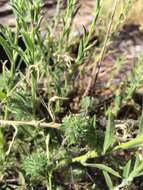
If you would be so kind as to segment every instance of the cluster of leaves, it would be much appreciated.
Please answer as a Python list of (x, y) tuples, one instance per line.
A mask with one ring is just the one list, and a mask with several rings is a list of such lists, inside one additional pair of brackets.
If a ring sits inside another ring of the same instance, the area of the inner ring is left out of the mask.
[(86, 118), (79, 115), (80, 116), (73, 115), (69, 115), (64, 118), (62, 126), (62, 130), (64, 131), (64, 138), (66, 138), (66, 140), (69, 146), (71, 145), (80, 144), (85, 140), (88, 133), (88, 128), (89, 128), (88, 124), (89, 124), (87, 119)]
[(41, 176), (45, 174), (47, 170), (48, 164), (47, 166), (48, 162), (47, 164), (47, 158), (45, 153), (37, 152), (38, 153), (34, 153), (31, 155), (27, 156), (22, 165), (23, 170), (25, 171), (27, 176), (29, 176), (29, 174), (32, 179), (32, 180), (36, 181), (34, 180), (39, 180), (39, 176)]

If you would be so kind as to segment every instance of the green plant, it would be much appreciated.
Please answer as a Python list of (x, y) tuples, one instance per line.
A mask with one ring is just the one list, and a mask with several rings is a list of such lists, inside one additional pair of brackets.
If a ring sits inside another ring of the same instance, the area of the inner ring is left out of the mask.
[(91, 126), (88, 126), (88, 119), (87, 121), (86, 117), (82, 117), (82, 115), (69, 115), (64, 118), (63, 123), (61, 129), (62, 129), (64, 133), (64, 137), (67, 142), (68, 146), (72, 145), (79, 144), (85, 139), (88, 132), (88, 128)]
[(26, 174), (26, 176), (31, 176), (29, 177), (33, 180), (37, 180), (40, 176), (46, 175), (45, 174), (47, 170), (47, 166), (48, 166), (46, 154), (44, 153), (36, 152), (38, 153), (33, 153), (33, 154), (26, 157), (23, 162), (22, 167)]
[[(60, 11), (61, 0), (58, 1), (56, 13), (53, 19), (53, 25), (47, 24), (47, 32), (44, 38), (41, 28), (42, 18), (40, 12), (43, 4), (41, 0), (12, 0), (10, 1), (16, 20), (16, 29), (14, 34), (10, 28), (1, 27), (0, 42), (4, 49), (8, 59), (8, 68), (5, 59), (2, 63), (2, 72), (0, 75), (0, 110), (1, 114), (0, 123), (0, 183), (4, 184), (3, 188), (12, 184), (7, 179), (15, 179), (17, 187), (33, 189), (46, 188), (49, 190), (61, 188), (66, 189), (72, 188), (99, 189), (111, 189), (130, 188), (135, 179), (143, 175), (143, 168), (141, 151), (143, 142), (142, 127), (142, 123), (143, 117), (138, 114), (139, 121), (132, 121), (133, 126), (126, 126), (126, 121), (118, 118), (120, 112), (123, 105), (132, 99), (133, 94), (140, 84), (142, 84), (142, 56), (139, 57), (136, 65), (125, 79), (124, 84), (125, 88), (119, 87), (115, 93), (115, 98), (110, 105), (100, 105), (100, 100), (92, 94), (87, 95), (92, 85), (87, 86), (86, 92), (77, 96), (78, 93), (72, 94), (75, 90), (72, 85), (80, 71), (80, 66), (95, 57), (95, 61), (93, 65), (93, 72), (97, 68), (96, 79), (100, 70), (101, 62), (102, 62), (109, 43), (113, 39), (110, 37), (117, 35), (119, 28), (123, 23), (129, 10), (131, 4), (130, 0), (126, 2), (122, 8), (118, 18), (114, 19), (119, 1), (116, 1), (114, 8), (109, 21), (109, 25), (106, 33), (104, 43), (100, 43), (100, 55), (96, 55), (97, 49), (92, 41), (92, 37), (98, 29), (100, 17), (103, 11), (104, 1), (98, 0), (95, 5), (95, 14), (91, 25), (88, 32), (83, 25), (83, 35), (79, 41), (77, 53), (73, 54), (72, 49), (74, 40), (71, 35), (74, 18), (78, 9), (78, 5), (76, 0), (68, 0), (67, 5), (64, 11)], [(124, 59), (118, 57), (115, 66), (118, 68), (109, 76), (108, 87), (112, 84), (112, 80), (124, 63)], [(70, 105), (74, 99), (79, 98), (80, 109), (74, 112)], [(58, 28), (58, 23), (63, 19), (63, 28), (56, 37), (55, 33)], [(130, 138), (123, 138), (124, 132), (128, 132), (127, 127), (132, 131), (137, 133), (129, 134)], [(19, 46), (19, 40), (22, 40), (24, 47)], [(134, 122), (137, 126), (137, 132), (135, 130)], [(121, 133), (119, 140), (117, 133)], [(12, 170), (14, 174), (10, 175)]]

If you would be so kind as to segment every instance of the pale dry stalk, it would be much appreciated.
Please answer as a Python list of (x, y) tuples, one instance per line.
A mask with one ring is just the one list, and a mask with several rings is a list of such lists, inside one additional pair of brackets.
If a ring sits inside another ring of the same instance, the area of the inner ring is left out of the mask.
[(103, 47), (101, 51), (100, 58), (98, 64), (96, 61), (94, 62), (91, 76), (89, 79), (87, 87), (83, 95), (83, 97), (84, 97), (88, 95), (90, 90), (92, 86), (93, 85), (91, 84), (96, 85), (96, 81), (97, 81), (101, 66), (106, 50), (108, 43), (109, 38), (110, 40), (111, 31), (114, 18), (116, 12), (117, 6), (119, 2), (119, 0), (115, 0), (115, 1), (111, 17), (108, 28), (105, 39)]

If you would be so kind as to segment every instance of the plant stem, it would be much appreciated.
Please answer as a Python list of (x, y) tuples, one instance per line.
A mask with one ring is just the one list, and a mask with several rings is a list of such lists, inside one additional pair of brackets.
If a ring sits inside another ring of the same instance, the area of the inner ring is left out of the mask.
[(104, 43), (100, 56), (100, 59), (97, 65), (96, 62), (95, 62), (93, 67), (91, 76), (88, 83), (87, 87), (83, 95), (84, 97), (87, 96), (91, 88), (92, 84), (94, 84), (95, 85), (99, 74), (102, 61), (103, 61), (104, 55), (106, 51), (107, 44), (110, 37), (112, 25), (113, 23), (113, 21), (117, 7), (117, 5), (119, 2), (119, 0), (115, 0), (115, 2), (112, 13), (110, 21), (107, 32)]

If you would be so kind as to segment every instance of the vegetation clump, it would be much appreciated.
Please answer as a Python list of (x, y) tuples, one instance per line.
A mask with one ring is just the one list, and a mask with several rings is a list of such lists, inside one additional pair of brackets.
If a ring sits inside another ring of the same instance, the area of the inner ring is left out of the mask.
[[(117, 190), (122, 189), (142, 189), (143, 161), (142, 148), (143, 138), (142, 91), (137, 91), (142, 84), (142, 53), (135, 57), (134, 63), (123, 79), (118, 82), (113, 79), (122, 70), (126, 71), (126, 54), (119, 55), (113, 51), (110, 55), (111, 47), (121, 48), (111, 42), (117, 37), (119, 37), (120, 30), (124, 27), (128, 13), (132, 5), (132, 1), (128, 0), (120, 8), (119, 15), (117, 14), (119, 0), (115, 0), (108, 22), (108, 26), (104, 28), (100, 26), (100, 19), (104, 9), (105, 2), (101, 0), (95, 1), (95, 14), (88, 31), (84, 25), (82, 29), (82, 36), (76, 39), (72, 33), (72, 25), (79, 8), (76, 0), (67, 0), (67, 4), (64, 10), (60, 9), (62, 1), (58, 0), (55, 15), (47, 25), (45, 34), (42, 28), (43, 18), (41, 15), (43, 4), (42, 0), (11, 0), (10, 2), (16, 21), (16, 29), (14, 34), (9, 27), (1, 26), (0, 33), (0, 44), (5, 54), (5, 58), (1, 56), (0, 92), (0, 189), (24, 189), (39, 190), (45, 189), (49, 190), (56, 189), (96, 189), (100, 190), (105, 189)], [(114, 82), (118, 83), (116, 88), (112, 91), (111, 98), (105, 97), (102, 91), (102, 73), (106, 73), (106, 67), (102, 69), (102, 64), (111, 54), (115, 60), (115, 64), (110, 69), (110, 76), (106, 88), (107, 92), (111, 89)], [(96, 43), (95, 36), (96, 30), (99, 34), (99, 44)], [(80, 89), (82, 77), (85, 84), (82, 90)]]

